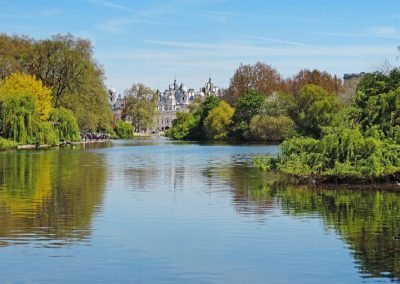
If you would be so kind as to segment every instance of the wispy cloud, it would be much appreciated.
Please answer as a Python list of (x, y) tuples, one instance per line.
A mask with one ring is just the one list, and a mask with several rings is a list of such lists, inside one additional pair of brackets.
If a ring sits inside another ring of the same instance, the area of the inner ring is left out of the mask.
[(227, 11), (220, 11), (208, 10), (204, 12), (207, 13), (209, 17), (209, 19), (220, 23), (225, 24), (229, 23), (234, 19), (236, 18), (237, 20), (238, 14), (236, 13), (231, 12)]
[(28, 13), (0, 13), (0, 19), (30, 19), (45, 18), (52, 17), (60, 14), (61, 12), (60, 10), (54, 9), (48, 9), (46, 10), (35, 11), (31, 11)]
[(110, 1), (104, 0), (88, 0), (88, 2), (104, 6), (105, 7), (131, 12), (133, 12), (134, 11), (130, 8), (126, 6), (115, 3)]
[(399, 36), (400, 34), (400, 29), (397, 28), (393, 26), (377, 26), (369, 28), (370, 31), (373, 35), (385, 37), (392, 37)]
[(133, 22), (131, 19), (113, 19), (104, 22), (98, 25), (97, 24), (97, 29), (98, 29), (105, 32), (112, 33), (121, 33), (123, 32), (131, 26), (132, 26)]
[[(279, 46), (268, 47), (264, 46), (257, 46), (252, 43), (248, 44), (244, 43), (236, 43), (232, 42), (226, 43), (180, 42), (182, 41), (160, 41), (148, 40), (144, 43), (161, 46), (158, 50), (155, 47), (149, 48), (155, 55), (162, 54), (168, 56), (222, 58), (232, 57), (241, 58), (261, 58), (277, 56), (312, 56), (331, 57), (335, 56), (340, 57), (359, 57), (373, 55), (382, 56), (393, 53), (393, 46), (389, 45), (355, 45), (303, 46), (290, 45), (285, 47)], [(144, 51), (148, 56), (150, 51), (141, 50), (136, 52), (139, 57)], [(171, 47), (171, 49), (160, 48), (163, 47)]]
[(364, 29), (364, 31), (357, 33), (353, 33), (331, 32), (315, 32), (314, 34), (318, 35), (327, 36), (339, 37), (360, 38), (381, 38), (394, 39), (398, 39), (400, 35), (400, 29), (393, 26), (375, 26), (373, 27), (368, 27)]
[(306, 44), (299, 42), (294, 41), (290, 41), (279, 39), (267, 37), (253, 36), (247, 35), (249, 36), (245, 36), (246, 38), (258, 40), (270, 42), (283, 44), (287, 45), (300, 46), (306, 46)]

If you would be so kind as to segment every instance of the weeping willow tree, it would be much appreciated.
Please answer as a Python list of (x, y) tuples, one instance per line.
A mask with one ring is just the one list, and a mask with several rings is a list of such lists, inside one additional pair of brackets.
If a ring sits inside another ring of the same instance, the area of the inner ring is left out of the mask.
[(59, 140), (68, 141), (80, 141), (79, 129), (77, 121), (72, 111), (61, 107), (59, 108), (54, 108), (50, 116), (50, 120), (54, 126), (56, 132)]
[(34, 126), (39, 120), (39, 114), (38, 114), (35, 102), (35, 97), (32, 95), (25, 94), (27, 95), (15, 96), (11, 96), (4, 99), (2, 109), (3, 115), (3, 133), (4, 137), (20, 143), (31, 143), (35, 142), (34, 135)]
[(51, 123), (47, 121), (41, 121), (35, 97), (32, 95), (27, 94), (23, 95), (6, 97), (2, 104), (2, 119), (3, 123), (2, 128), (2, 133), (4, 137), (16, 142), (23, 144), (44, 144), (53, 145), (57, 144), (59, 140)]

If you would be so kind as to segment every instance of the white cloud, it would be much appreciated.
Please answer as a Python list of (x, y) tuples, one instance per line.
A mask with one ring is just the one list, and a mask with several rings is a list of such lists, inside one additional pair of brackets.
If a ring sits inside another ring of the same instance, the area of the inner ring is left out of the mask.
[(372, 27), (368, 30), (370, 30), (372, 34), (379, 36), (390, 37), (395, 36), (399, 36), (400, 34), (400, 30), (393, 26), (374, 26), (376, 27)]

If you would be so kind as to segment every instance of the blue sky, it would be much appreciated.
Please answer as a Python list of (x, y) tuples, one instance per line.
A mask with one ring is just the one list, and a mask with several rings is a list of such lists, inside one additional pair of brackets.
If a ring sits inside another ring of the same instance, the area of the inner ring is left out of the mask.
[(400, 43), (400, 0), (367, 1), (277, 0), (167, 0), (133, 1), (111, 0), (79, 0), (59, 1), (32, 0), (10, 1), (0, 0), (0, 32), (23, 34), (36, 38), (45, 38), (58, 33), (69, 33), (90, 39), (94, 46), (95, 57), (103, 65), (107, 78), (106, 85), (115, 87), (120, 93), (134, 82), (142, 82), (154, 88), (164, 89), (175, 78), (189, 87), (198, 88), (206, 82), (210, 74), (217, 85), (227, 87), (235, 69), (242, 63), (266, 62), (275, 67), (284, 76), (294, 75), (300, 68), (318, 68), (341, 76), (345, 73), (375, 70), (385, 59), (396, 65), (396, 48)]

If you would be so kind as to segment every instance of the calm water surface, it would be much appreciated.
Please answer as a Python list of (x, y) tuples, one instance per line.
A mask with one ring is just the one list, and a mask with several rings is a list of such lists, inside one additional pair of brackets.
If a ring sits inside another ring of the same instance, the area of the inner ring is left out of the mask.
[(276, 153), (279, 149), (275, 146), (238, 146), (173, 143), (166, 140), (117, 141), (110, 146), (27, 152), (0, 153), (0, 283), (261, 283), (380, 283), (400, 281), (400, 241), (393, 237), (400, 232), (400, 195), (395, 192), (338, 189), (334, 190), (321, 190), (289, 185), (283, 177), (259, 171), (251, 167), (252, 156), (262, 153)]

